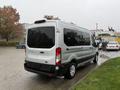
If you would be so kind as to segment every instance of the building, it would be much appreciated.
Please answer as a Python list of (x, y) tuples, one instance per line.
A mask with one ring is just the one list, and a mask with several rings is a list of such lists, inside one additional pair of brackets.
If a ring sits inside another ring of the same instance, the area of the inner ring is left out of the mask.
[(120, 42), (120, 32), (116, 32), (104, 30), (103, 29), (100, 29), (96, 30), (91, 30), (91, 34), (92, 33), (95, 35), (96, 39), (100, 39), (106, 41), (116, 41)]
[(27, 28), (32, 24), (24, 23), (22, 25), (24, 29), (24, 35), (25, 37), (26, 33)]
[(26, 23), (22, 23), (23, 29), (23, 35), (22, 40), (19, 41), (21, 42), (25, 42), (26, 34), (27, 26), (28, 28), (31, 24)]
[(115, 32), (115, 41), (118, 41), (120, 44), (120, 32)]

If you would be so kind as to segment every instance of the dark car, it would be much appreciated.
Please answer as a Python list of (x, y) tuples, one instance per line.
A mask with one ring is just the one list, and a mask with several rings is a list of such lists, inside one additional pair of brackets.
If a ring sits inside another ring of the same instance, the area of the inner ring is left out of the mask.
[(25, 49), (25, 43), (20, 43), (16, 45), (16, 49)]

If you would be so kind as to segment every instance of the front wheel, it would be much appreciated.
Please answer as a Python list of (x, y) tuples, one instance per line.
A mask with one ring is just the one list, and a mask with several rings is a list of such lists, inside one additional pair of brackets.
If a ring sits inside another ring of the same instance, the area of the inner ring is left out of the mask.
[(98, 55), (96, 54), (93, 61), (95, 64), (98, 62)]
[(76, 64), (75, 63), (71, 63), (69, 67), (68, 66), (68, 70), (65, 76), (66, 79), (70, 79), (74, 78), (74, 77), (76, 73)]

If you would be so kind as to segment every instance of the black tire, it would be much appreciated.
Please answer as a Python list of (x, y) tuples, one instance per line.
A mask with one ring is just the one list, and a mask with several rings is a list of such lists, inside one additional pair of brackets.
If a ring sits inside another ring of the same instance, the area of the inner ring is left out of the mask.
[[(65, 75), (66, 80), (67, 79), (71, 79), (75, 77), (76, 71), (76, 64), (75, 63), (71, 63), (68, 68), (67, 73)], [(72, 70), (73, 70), (73, 71), (72, 72)]]
[(96, 54), (94, 58), (93, 63), (97, 64), (98, 60), (98, 55)]

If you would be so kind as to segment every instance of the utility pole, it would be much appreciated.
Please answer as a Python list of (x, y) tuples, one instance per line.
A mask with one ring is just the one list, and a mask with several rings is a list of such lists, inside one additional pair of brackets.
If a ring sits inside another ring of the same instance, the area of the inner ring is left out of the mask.
[(98, 23), (96, 23), (96, 30), (98, 30)]

